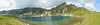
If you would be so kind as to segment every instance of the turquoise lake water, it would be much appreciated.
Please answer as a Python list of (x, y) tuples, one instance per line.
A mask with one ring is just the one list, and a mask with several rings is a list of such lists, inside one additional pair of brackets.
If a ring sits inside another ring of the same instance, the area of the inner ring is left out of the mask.
[(28, 22), (29, 23), (36, 25), (72, 25), (79, 22), (79, 21), (83, 19), (81, 18), (75, 17), (63, 16), (52, 16), (48, 17), (28, 17), (20, 18), (19, 20)]

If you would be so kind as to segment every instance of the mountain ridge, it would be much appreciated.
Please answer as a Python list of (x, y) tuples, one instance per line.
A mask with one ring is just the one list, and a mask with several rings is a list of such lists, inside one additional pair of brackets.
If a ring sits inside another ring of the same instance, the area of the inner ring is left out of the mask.
[[(80, 13), (81, 11), (89, 12), (90, 13), (90, 11), (87, 9), (83, 7), (76, 7), (75, 5), (71, 4), (70, 5), (67, 5), (65, 2), (61, 4), (56, 7), (52, 8), (53, 9), (47, 10), (47, 9), (43, 9), (43, 8), (34, 8), (34, 7), (27, 7), (22, 9), (9, 10), (9, 11), (1, 11), (0, 13), (1, 13), (1, 16), (3, 14), (3, 15), (8, 15), (8, 16), (17, 16), (17, 17), (35, 17), (36, 16), (37, 17), (37, 16), (70, 16), (71, 14), (73, 14), (73, 13), (76, 14), (75, 12)], [(72, 13), (70, 14), (70, 13)], [(77, 12), (78, 11), (78, 12)], [(66, 15), (67, 14), (67, 15)], [(69, 15), (68, 15), (69, 14)]]

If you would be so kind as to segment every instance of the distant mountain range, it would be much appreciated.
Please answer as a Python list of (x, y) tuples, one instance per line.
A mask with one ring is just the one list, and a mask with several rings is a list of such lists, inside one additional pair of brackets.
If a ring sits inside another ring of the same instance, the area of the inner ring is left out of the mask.
[(49, 10), (41, 8), (28, 7), (27, 7), (23, 9), (17, 9), (6, 11), (1, 11), (0, 14), (3, 15), (11, 16), (22, 17), (33, 17), (46, 16), (80, 16), (91, 13), (92, 12), (96, 12), (94, 11), (90, 11), (87, 9), (83, 7), (76, 7), (76, 6), (72, 4), (68, 5), (64, 2), (64, 3), (61, 4), (56, 7), (53, 8)]

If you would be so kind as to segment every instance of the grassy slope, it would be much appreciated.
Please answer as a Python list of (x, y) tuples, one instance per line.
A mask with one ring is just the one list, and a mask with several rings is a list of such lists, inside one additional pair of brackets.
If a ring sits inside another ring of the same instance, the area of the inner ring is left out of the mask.
[[(82, 8), (80, 6), (80, 8), (72, 10), (68, 10), (64, 12), (69, 15), (71, 15), (77, 17), (85, 17), (87, 19), (82, 22), (83, 23), (75, 24), (76, 25), (100, 25), (100, 12), (92, 11), (86, 10), (88, 9)], [(66, 12), (67, 12), (68, 13), (66, 13)]]
[(75, 11), (71, 13), (68, 14), (72, 14), (74, 16), (78, 16), (87, 18), (85, 19), (87, 20), (85, 20), (81, 23), (75, 25), (100, 25), (100, 19), (99, 21), (100, 17), (100, 12), (91, 11), (83, 10), (79, 10)]
[(84, 9), (80, 8), (78, 9), (70, 10), (66, 10), (65, 12), (69, 17), (71, 15), (75, 17), (85, 17), (87, 19), (82, 22), (83, 23), (75, 24), (76, 25), (100, 25), (100, 19), (99, 21), (100, 17), (100, 12), (90, 11), (86, 9), (82, 8)]
[(77, 24), (75, 25), (100, 25), (100, 19), (99, 21), (100, 17), (100, 13), (96, 12), (92, 15), (89, 15), (92, 17), (86, 17), (88, 18), (81, 23)]
[(17, 18), (5, 16), (0, 16), (0, 25), (26, 25), (26, 24), (17, 20)]

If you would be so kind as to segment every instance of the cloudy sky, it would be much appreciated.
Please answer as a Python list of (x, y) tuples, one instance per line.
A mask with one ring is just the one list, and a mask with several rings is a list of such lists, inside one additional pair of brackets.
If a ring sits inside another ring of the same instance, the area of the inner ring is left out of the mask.
[(100, 0), (0, 0), (0, 11), (5, 10), (18, 9), (26, 7), (40, 7), (44, 8), (49, 9), (58, 5), (64, 2), (66, 2), (68, 4), (73, 4), (78, 7), (84, 7), (90, 10), (96, 11), (100, 11), (100, 6), (99, 8), (100, 4), (100, 2), (99, 4)]

